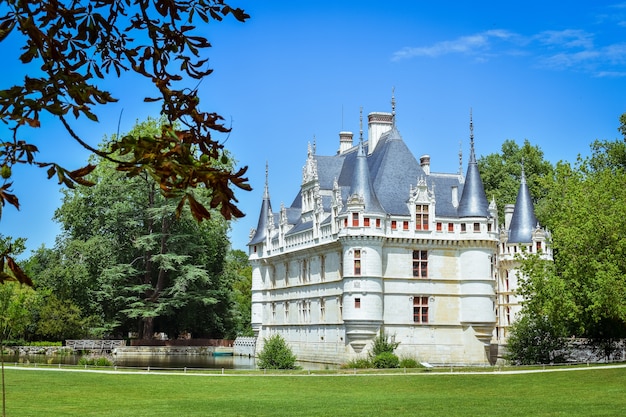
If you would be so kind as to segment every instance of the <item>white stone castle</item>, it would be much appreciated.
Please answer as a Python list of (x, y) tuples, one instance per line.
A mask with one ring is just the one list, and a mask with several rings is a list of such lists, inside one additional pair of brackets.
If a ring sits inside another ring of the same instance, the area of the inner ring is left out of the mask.
[(470, 114), (470, 156), (466, 173), (431, 173), (429, 155), (422, 156), (418, 162), (404, 142), (395, 124), (395, 107), (391, 113), (376, 112), (368, 114), (368, 138), (364, 142), (362, 129), (356, 146), (351, 132), (339, 132), (339, 150), (335, 156), (321, 156), (309, 145), (300, 189), (290, 207), (281, 206), (278, 212), (272, 212), (267, 178), (257, 229), (250, 232), (249, 257), (252, 267), (252, 325), (257, 339), (256, 350), (262, 349), (265, 338), (279, 333), (285, 339), (299, 360), (332, 363), (342, 363), (366, 356), (376, 336), (383, 333), (400, 342), (395, 354), (434, 364), (491, 364), (497, 359), (498, 346), (506, 342), (507, 329), (519, 311), (521, 299), (516, 295), (518, 254), (538, 253), (545, 259), (552, 259), (548, 232), (538, 226), (529, 192), (523, 174), (516, 203), (505, 208), (504, 226), (499, 226), (496, 203), (487, 200), (475, 157), (473, 127)]

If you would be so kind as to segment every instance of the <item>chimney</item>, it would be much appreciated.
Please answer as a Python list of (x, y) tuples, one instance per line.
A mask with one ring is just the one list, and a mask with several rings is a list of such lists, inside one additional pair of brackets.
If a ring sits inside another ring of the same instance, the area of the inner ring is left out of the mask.
[(457, 208), (459, 203), (458, 188), (458, 186), (452, 186), (451, 189), (451, 200), (453, 207)]
[(393, 117), (392, 113), (377, 112), (373, 112), (368, 115), (368, 154), (371, 154), (374, 150), (381, 136), (392, 128)]
[(430, 156), (428, 155), (424, 155), (420, 157), (420, 165), (426, 175), (430, 175)]
[(340, 141), (339, 154), (341, 154), (353, 147), (353, 134), (352, 132), (344, 131), (340, 131), (339, 134)]
[(506, 204), (504, 208), (505, 226), (505, 230), (509, 230), (512, 217), (514, 212), (515, 206), (514, 204)]

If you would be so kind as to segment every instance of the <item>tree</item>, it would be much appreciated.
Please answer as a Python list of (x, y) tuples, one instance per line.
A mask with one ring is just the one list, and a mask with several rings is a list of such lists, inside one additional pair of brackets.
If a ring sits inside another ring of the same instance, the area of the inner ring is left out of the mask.
[(523, 365), (558, 363), (562, 363), (567, 353), (567, 341), (560, 332), (559, 325), (546, 317), (525, 314), (511, 326), (507, 342), (507, 359), (516, 364)]
[[(225, 218), (240, 217), (244, 214), (237, 208), (233, 188), (251, 189), (245, 177), (246, 168), (235, 170), (233, 164), (224, 163), (228, 158), (220, 141), (213, 139), (211, 133), (227, 133), (230, 129), (222, 125), (223, 118), (217, 114), (200, 110), (197, 85), (199, 80), (211, 73), (205, 53), (211, 45), (202, 34), (211, 20), (220, 21), (229, 15), (242, 22), (249, 17), (242, 9), (231, 7), (222, 0), (145, 0), (74, 2), (28, 0), (4, 1), (0, 16), (0, 42), (8, 40), (22, 42), (20, 62), (37, 67), (24, 77), (23, 84), (0, 90), (0, 119), (9, 125), (11, 137), (0, 142), (0, 168), (4, 183), (0, 188), (0, 207), (8, 203), (19, 209), (19, 199), (11, 191), (12, 167), (16, 164), (28, 164), (47, 169), (48, 178), (56, 176), (59, 182), (71, 188), (77, 184), (94, 185), (87, 177), (96, 167), (91, 163), (82, 168), (69, 170), (52, 161), (39, 160), (37, 147), (23, 139), (24, 129), (41, 127), (41, 115), (47, 113), (61, 121), (71, 139), (131, 177), (144, 175), (153, 179), (163, 196), (179, 200), (175, 213), (180, 214), (184, 204), (188, 203), (194, 218), (200, 220), (210, 217), (214, 208)], [(110, 92), (100, 88), (100, 80), (117, 77), (128, 70), (150, 81), (155, 90), (155, 97), (145, 97), (146, 102), (159, 101), (166, 121), (158, 132), (147, 135), (130, 134), (114, 138), (106, 149), (95, 149), (76, 134), (70, 118), (86, 118), (97, 123), (96, 107), (116, 101)], [(201, 202), (192, 190), (199, 188), (210, 190)], [(189, 80), (197, 86), (188, 88)]]
[(15, 334), (21, 331), (27, 326), (29, 317), (27, 300), (32, 282), (8, 254), (12, 252), (18, 255), (24, 250), (25, 240), (21, 238), (15, 239), (0, 235), (0, 284), (0, 309), (0, 350), (2, 397), (2, 415), (6, 417), (6, 390), (4, 366), (4, 353), (5, 341)]
[(229, 279), (232, 283), (236, 325), (236, 332), (235, 336), (253, 336), (253, 331), (251, 325), (251, 316), (252, 294), (251, 290), (252, 280), (252, 268), (248, 261), (248, 257), (245, 252), (238, 250), (231, 250), (227, 256), (224, 274), (230, 277)]
[(514, 140), (505, 140), (502, 145), (500, 153), (495, 153), (480, 157), (478, 163), (486, 194), (489, 198), (494, 197), (498, 207), (500, 219), (504, 219), (504, 205), (515, 203), (521, 179), (522, 165), (524, 170), (527, 183), (535, 204), (538, 218), (542, 223), (545, 216), (544, 212), (550, 210), (543, 203), (554, 169), (551, 163), (544, 159), (543, 152), (538, 146), (531, 145), (529, 141), (525, 140), (522, 148)]
[(586, 338), (608, 359), (612, 354), (616, 340), (626, 337), (626, 241), (626, 184), (626, 143), (622, 140), (610, 141), (596, 141), (591, 144), (591, 156), (579, 159), (574, 165), (564, 162), (557, 163), (552, 184), (544, 198), (552, 209), (545, 216), (545, 225), (551, 229), (553, 237), (554, 263), (550, 268), (530, 257), (522, 263), (522, 271), (526, 277), (522, 282), (520, 291), (527, 301), (523, 311), (526, 316), (545, 317), (557, 330)]
[[(176, 214), (180, 207), (160, 194), (158, 183), (150, 176), (142, 174), (129, 178), (107, 160), (99, 162), (88, 178), (95, 177), (93, 187), (80, 186), (66, 190), (62, 206), (56, 211), (56, 218), (63, 224), (64, 234), (57, 240), (58, 258), (63, 260), (55, 282), (49, 275), (41, 281), (58, 288), (69, 289), (78, 283), (83, 283), (87, 291), (65, 292), (79, 297), (69, 297), (88, 316), (101, 316), (101, 330), (122, 335), (129, 331), (138, 332), (141, 338), (150, 338), (155, 331), (166, 332), (173, 336), (183, 332), (191, 332), (197, 336), (222, 337), (234, 327), (231, 319), (233, 306), (231, 284), (223, 274), (225, 258), (229, 248), (227, 221), (221, 216), (214, 216), (200, 223), (194, 220), (189, 209)], [(136, 125), (131, 134), (148, 136), (159, 130), (163, 121), (150, 119)], [(202, 190), (197, 190), (197, 200), (203, 201)]]

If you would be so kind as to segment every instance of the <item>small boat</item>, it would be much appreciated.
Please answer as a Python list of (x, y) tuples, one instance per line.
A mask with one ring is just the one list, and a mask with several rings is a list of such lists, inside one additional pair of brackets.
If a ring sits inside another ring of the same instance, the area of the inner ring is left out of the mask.
[(233, 348), (231, 347), (217, 347), (213, 352), (213, 356), (233, 356)]

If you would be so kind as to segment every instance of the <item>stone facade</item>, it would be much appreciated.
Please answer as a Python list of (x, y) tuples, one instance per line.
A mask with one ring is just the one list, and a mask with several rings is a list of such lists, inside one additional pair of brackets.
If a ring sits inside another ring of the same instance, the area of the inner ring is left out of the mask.
[[(549, 255), (549, 234), (534, 223), (529, 236), (512, 228), (525, 228), (535, 217), (521, 212), (532, 208), (517, 201), (510, 219), (500, 228), (495, 204), (487, 201), (474, 154), (473, 126), (470, 120), (470, 157), (466, 173), (433, 173), (430, 169), (430, 156), (423, 155), (419, 163), (408, 149), (395, 125), (393, 113), (370, 113), (367, 142), (361, 137), (355, 146), (350, 132), (340, 132), (339, 152), (332, 156), (316, 155), (314, 146), (310, 146), (302, 173), (302, 184), (292, 205), (272, 212), (267, 179), (257, 227), (250, 235), (249, 259), (253, 268), (252, 285), (252, 323), (257, 339), (256, 350), (262, 350), (264, 339), (274, 334), (282, 334), (299, 360), (335, 363), (343, 363), (366, 355), (375, 337), (382, 332), (400, 342), (396, 354), (435, 364), (488, 364), (494, 362), (494, 346), (505, 342), (507, 329), (519, 309), (520, 300), (515, 295), (517, 268), (515, 254), (528, 249)], [(523, 180), (519, 192), (528, 189)], [(508, 242), (513, 235), (518, 241)]]

